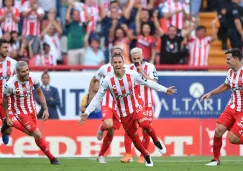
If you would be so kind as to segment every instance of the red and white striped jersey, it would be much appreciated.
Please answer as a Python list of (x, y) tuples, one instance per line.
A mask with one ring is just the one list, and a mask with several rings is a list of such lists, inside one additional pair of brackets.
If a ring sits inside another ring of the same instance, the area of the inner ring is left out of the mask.
[(136, 85), (140, 85), (143, 84), (157, 91), (163, 92), (167, 92), (167, 88), (158, 84), (153, 81), (147, 80), (140, 75), (135, 71), (125, 69), (125, 72), (122, 78), (119, 78), (112, 72), (106, 76), (104, 80), (102, 81), (101, 86), (99, 90), (89, 105), (86, 109), (85, 113), (89, 114), (95, 110), (99, 105), (106, 93), (106, 91), (110, 91), (111, 94), (116, 103), (117, 107), (117, 113), (119, 117), (125, 117), (135, 112), (139, 113), (138, 112), (143, 110), (143, 108), (140, 104), (136, 94), (137, 93), (134, 89)]
[(17, 62), (17, 61), (9, 57), (5, 57), (7, 58), (2, 62), (0, 62), (0, 93), (1, 95), (0, 100), (0, 104), (2, 104), (3, 93), (4, 89), (4, 85), (9, 79), (9, 78), (13, 76), (15, 72), (15, 66)]
[[(40, 28), (41, 21), (42, 20), (38, 19), (38, 14), (43, 14), (44, 16), (44, 10), (42, 8), (38, 7), (37, 11), (32, 11), (30, 15), (29, 16), (24, 18), (23, 27), (23, 35), (39, 36), (40, 34), (40, 30), (41, 26)], [(24, 11), (27, 11), (32, 10), (28, 8)]]
[(188, 46), (189, 50), (189, 65), (194, 66), (207, 66), (208, 64), (208, 56), (210, 48), (211, 38), (210, 36), (207, 36), (201, 39), (197, 38), (197, 37), (193, 39), (189, 40)]
[(36, 58), (35, 61), (35, 65), (42, 66), (52, 66), (53, 64), (53, 58), (51, 54), (44, 56), (46, 55), (40, 54), (38, 54), (34, 57)]
[(241, 112), (243, 111), (243, 67), (242, 67), (236, 72), (235, 72), (231, 69), (228, 70), (227, 76), (225, 82), (225, 84), (229, 85), (231, 88), (232, 92), (231, 99), (228, 105), (233, 109), (236, 109), (236, 111)]
[[(189, 13), (189, 9), (187, 5), (183, 2), (179, 1), (177, 2), (175, 2), (173, 0), (165, 2), (165, 5), (163, 9), (162, 10), (163, 13), (172, 13), (178, 10), (180, 10), (184, 9), (186, 13)], [(185, 15), (181, 12), (179, 13), (174, 14), (170, 19), (169, 17), (169, 21), (168, 23), (170, 27), (170, 25), (174, 26), (179, 29), (182, 29), (184, 26)]]
[[(110, 73), (113, 72), (113, 66), (112, 68), (111, 64), (106, 64), (102, 66), (101, 66), (97, 72), (95, 73), (95, 77), (96, 79), (101, 81), (103, 79)], [(102, 102), (102, 106), (105, 106), (110, 108), (116, 110), (116, 107), (115, 102), (109, 91), (107, 91), (104, 98)]]
[(4, 85), (4, 95), (9, 96), (11, 99), (11, 104), (14, 114), (29, 114), (36, 113), (36, 106), (33, 96), (33, 89), (36, 88), (34, 89), (40, 88), (40, 85), (39, 80), (32, 76), (34, 75), (30, 74), (29, 77), (28, 81), (22, 82), (18, 79), (17, 75), (14, 76), (10, 78), (8, 82)]
[[(17, 18), (19, 19), (20, 15), (19, 10), (16, 8), (13, 7), (11, 8), (12, 12), (6, 15), (5, 20), (1, 23), (1, 27), (3, 31), (7, 32), (16, 31), (18, 32), (18, 24), (13, 20), (13, 16), (11, 15), (13, 15)], [(1, 18), (5, 15), (7, 8), (5, 7), (6, 8), (1, 8), (0, 11), (0, 18)]]
[[(138, 92), (144, 103), (144, 107), (146, 108), (149, 107), (153, 107), (152, 98), (152, 89), (144, 85), (140, 85), (136, 86), (136, 88)], [(157, 72), (155, 66), (153, 64), (146, 62), (145, 61), (142, 65), (143, 69), (145, 74), (149, 76), (151, 79), (158, 80)], [(135, 70), (136, 72), (136, 68), (134, 64), (131, 64), (130, 67), (131, 70)]]

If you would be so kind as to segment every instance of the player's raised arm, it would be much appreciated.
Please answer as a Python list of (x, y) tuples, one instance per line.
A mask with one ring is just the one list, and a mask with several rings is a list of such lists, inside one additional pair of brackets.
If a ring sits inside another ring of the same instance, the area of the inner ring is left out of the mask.
[(206, 100), (212, 96), (213, 95), (219, 94), (226, 91), (230, 89), (230, 86), (228, 84), (224, 83), (222, 84), (213, 90), (202, 96), (202, 99), (201, 97), (200, 101), (205, 100)]
[(138, 84), (142, 84), (143, 86), (143, 84), (148, 87), (156, 91), (163, 92), (168, 95), (171, 95), (176, 93), (176, 89), (174, 89), (174, 86), (168, 87), (168, 88), (161, 85), (153, 81), (149, 80), (148, 80), (142, 76), (141, 77), (138, 73), (134, 73), (135, 75), (135, 79)]
[(81, 114), (81, 118), (78, 123), (78, 125), (83, 125), (87, 119), (89, 114), (93, 112), (100, 104), (102, 101), (105, 94), (108, 89), (108, 84), (106, 80), (103, 80), (101, 84), (101, 86), (99, 90), (93, 98), (83, 114)]

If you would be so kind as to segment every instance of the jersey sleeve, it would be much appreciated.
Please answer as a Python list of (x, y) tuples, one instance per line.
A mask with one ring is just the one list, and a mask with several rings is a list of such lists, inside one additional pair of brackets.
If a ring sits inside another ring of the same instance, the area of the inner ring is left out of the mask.
[(88, 106), (85, 111), (85, 113), (89, 115), (91, 113), (100, 105), (104, 96), (106, 92), (106, 90), (110, 89), (108, 87), (108, 83), (106, 79), (105, 78), (102, 82), (98, 92), (96, 94), (93, 98)]
[(100, 80), (105, 77), (104, 72), (104, 67), (103, 66), (99, 68), (99, 69), (95, 74), (95, 78), (98, 80)]
[(151, 68), (148, 74), (148, 75), (151, 79), (158, 80), (158, 76), (157, 71), (155, 67), (156, 66), (151, 65)]
[(224, 83), (228, 85), (230, 85), (230, 71), (228, 71), (226, 78)]
[(4, 84), (4, 88), (3, 93), (4, 95), (9, 96), (13, 93), (13, 89), (10, 85), (9, 82), (8, 82)]
[(31, 77), (31, 78), (33, 82), (34, 88), (36, 89), (40, 88), (40, 82), (38, 78), (36, 77)]
[(137, 74), (139, 73), (134, 72), (133, 75), (133, 76), (135, 79), (135, 84), (142, 85), (144, 85), (156, 91), (163, 92), (165, 93), (167, 90), (167, 88), (159, 84), (154, 82), (155, 81), (148, 80), (141, 75)]
[(236, 19), (240, 19), (240, 14), (238, 9), (236, 8), (235, 7), (232, 11), (233, 18)]

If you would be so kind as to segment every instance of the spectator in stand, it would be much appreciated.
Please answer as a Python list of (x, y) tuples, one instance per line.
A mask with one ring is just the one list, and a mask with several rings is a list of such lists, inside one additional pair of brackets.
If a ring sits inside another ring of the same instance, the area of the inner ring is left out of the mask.
[(33, 40), (32, 49), (33, 49), (33, 53), (36, 54), (38, 53), (40, 45), (40, 37), (41, 31), (40, 33), (41, 25), (41, 21), (43, 20), (44, 14), (44, 10), (38, 6), (38, 4), (37, 0), (30, 0), (30, 2), (29, 7), (24, 10), (23, 13), (24, 18), (23, 31), (23, 35), (26, 36), (26, 37), (28, 41)]
[(61, 4), (60, 5), (59, 9), (56, 10), (59, 10), (60, 18), (62, 26), (62, 28), (65, 35), (66, 33), (66, 25), (65, 20), (66, 12), (68, 8), (69, 5), (68, 0), (61, 0), (61, 2), (58, 2), (60, 1), (60, 0), (56, 2)]
[[(46, 101), (48, 108), (49, 115), (49, 119), (59, 119), (59, 116), (57, 110), (60, 106), (60, 101), (59, 94), (57, 88), (50, 86), (50, 74), (49, 76), (48, 72), (44, 72), (41, 77), (42, 83), (43, 85), (41, 87), (42, 90), (46, 99)], [(42, 106), (38, 114), (38, 118), (40, 118), (41, 120), (43, 113), (43, 108)], [(41, 104), (34, 90), (34, 98), (36, 102), (37, 102), (40, 106)]]
[(109, 59), (110, 59), (109, 54), (109, 37), (110, 31), (112, 27), (113, 24), (116, 24), (117, 28), (118, 27), (125, 22), (125, 18), (119, 14), (119, 8), (115, 5), (112, 4), (117, 3), (117, 1), (111, 1), (110, 6), (114, 8), (110, 8), (110, 15), (107, 15), (104, 9), (103, 8), (99, 9), (101, 10), (101, 19), (102, 35), (104, 36), (105, 40), (105, 51), (106, 63), (110, 62)]
[[(163, 30), (161, 29), (158, 18), (158, 12), (155, 12), (154, 15), (154, 20), (156, 28), (159, 32), (159, 34), (161, 38), (161, 42), (160, 59), (160, 64), (176, 64), (185, 63), (186, 57), (187, 57), (186, 53), (187, 54), (184, 50), (185, 43), (184, 39), (181, 35), (177, 35), (177, 30), (175, 26), (170, 26), (168, 29), (168, 34), (165, 34)], [(184, 35), (185, 38), (188, 35)]]
[(17, 57), (17, 50), (18, 50), (16, 46), (13, 44), (11, 44), (11, 36), (10, 32), (5, 32), (3, 35), (3, 39), (4, 39), (9, 42), (8, 51), (8, 56), (10, 56), (12, 58), (16, 59)]
[(162, 11), (164, 18), (168, 19), (168, 27), (172, 25), (173, 26), (180, 30), (182, 29), (185, 23), (185, 19), (191, 20), (191, 16), (189, 14), (189, 10), (185, 3), (179, 0), (170, 0), (165, 2), (165, 6)]
[(117, 20), (113, 20), (112, 26), (110, 30), (109, 36), (109, 40), (112, 44), (112, 46), (120, 46), (123, 51), (125, 64), (130, 64), (131, 62), (129, 54), (130, 48), (129, 49), (130, 39), (131, 41), (130, 37), (128, 37), (127, 33), (129, 32), (128, 29), (127, 25), (123, 24), (119, 27), (118, 25), (117, 27)]
[(140, 13), (145, 13), (145, 14), (141, 16), (146, 16), (146, 19), (142, 20), (143, 21), (150, 20), (147, 18), (147, 14), (149, 18), (148, 10), (142, 10), (140, 7), (136, 17), (136, 32), (138, 35), (136, 39), (137, 41), (135, 46), (143, 49), (144, 60), (153, 64), (154, 64), (155, 60), (156, 53), (155, 44), (155, 38), (154, 38), (152, 30), (155, 30), (151, 28), (152, 23), (148, 22), (142, 22), (142, 24), (141, 25)]
[(56, 20), (55, 19), (55, 11), (54, 9), (50, 9), (48, 13), (48, 19), (46, 22), (47, 25), (44, 29), (41, 34), (41, 40), (46, 43), (50, 46), (50, 55), (52, 56), (53, 60), (53, 65), (60, 64), (62, 63), (61, 47), (60, 40), (62, 35), (62, 31), (61, 24)]
[(84, 61), (84, 65), (88, 65), (92, 66), (99, 65), (104, 65), (105, 63), (105, 59), (103, 51), (100, 48), (100, 40), (98, 36), (98, 35), (95, 34), (91, 35), (90, 34), (92, 31), (92, 26), (89, 26), (87, 32), (85, 36), (85, 50)]
[(18, 9), (14, 7), (14, 0), (3, 0), (3, 6), (0, 10), (0, 20), (2, 31), (5, 32), (17, 31), (18, 33), (18, 23), (20, 18), (20, 14)]
[(228, 25), (227, 32), (227, 36), (229, 37), (232, 49), (233, 48), (237, 48), (242, 49), (243, 31), (242, 24), (243, 22), (241, 18), (242, 14), (239, 6), (240, 0), (233, 0), (227, 5), (226, 12), (227, 10), (225, 17), (226, 17), (227, 27)]
[[(81, 102), (81, 113), (83, 113), (86, 109), (89, 104), (88, 101), (90, 99), (92, 100), (94, 96), (95, 96), (99, 89), (99, 82), (98, 80), (95, 84), (93, 91), (93, 95), (91, 98), (89, 94), (84, 95), (84, 96)], [(101, 108), (98, 108), (87, 117), (90, 119), (98, 119), (102, 118), (101, 112)]]
[(51, 66), (56, 65), (56, 61), (55, 60), (51, 54), (50, 47), (50, 45), (46, 43), (44, 43), (43, 46), (43, 52), (38, 54), (33, 58), (34, 64), (34, 65), (39, 66)]
[(80, 20), (80, 13), (79, 11), (74, 9), (75, 10), (71, 11), (74, 6), (74, 4), (72, 3), (70, 3), (66, 14), (66, 25), (68, 41), (68, 64), (71, 65), (76, 65), (83, 64), (84, 60), (84, 42), (85, 32), (84, 23), (81, 23)]
[(203, 26), (198, 26), (196, 30), (196, 36), (195, 38), (191, 38), (188, 43), (189, 53), (189, 65), (194, 66), (208, 66), (208, 56), (210, 48), (210, 43), (217, 39), (217, 35), (216, 31), (215, 26), (216, 23), (213, 20), (212, 25), (212, 32), (213, 36), (211, 37), (206, 35), (206, 28)]
[(18, 55), (17, 60), (20, 61), (24, 61), (28, 63), (31, 58), (35, 56), (34, 55), (32, 49), (32, 45), (34, 41), (34, 39), (33, 39), (28, 42), (28, 39), (27, 41), (26, 37), (23, 36), (21, 40), (20, 49), (18, 53)]
[(10, 43), (12, 47), (16, 47), (16, 50), (19, 50), (20, 46), (20, 42), (18, 34), (16, 31), (13, 31), (9, 34), (11, 34), (11, 39)]

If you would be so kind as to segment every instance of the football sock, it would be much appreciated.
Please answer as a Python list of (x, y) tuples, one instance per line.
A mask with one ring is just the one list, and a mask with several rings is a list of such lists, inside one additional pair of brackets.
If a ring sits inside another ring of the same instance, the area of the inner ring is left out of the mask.
[(111, 143), (113, 139), (113, 133), (107, 132), (107, 133), (104, 139), (103, 138), (103, 143), (101, 147), (101, 149), (99, 155), (100, 156), (104, 156), (105, 153), (108, 149), (109, 148)]
[(48, 147), (46, 142), (42, 136), (41, 139), (37, 140), (36, 138), (35, 141), (37, 145), (43, 152), (50, 160), (54, 158), (55, 158), (51, 153)]
[(214, 159), (218, 161), (220, 160), (220, 152), (222, 145), (222, 137), (218, 137), (214, 136), (213, 143), (213, 149)]
[(124, 138), (124, 140), (125, 150), (127, 154), (131, 154), (131, 150), (132, 142), (131, 138), (126, 134), (128, 133), (125, 133)]

